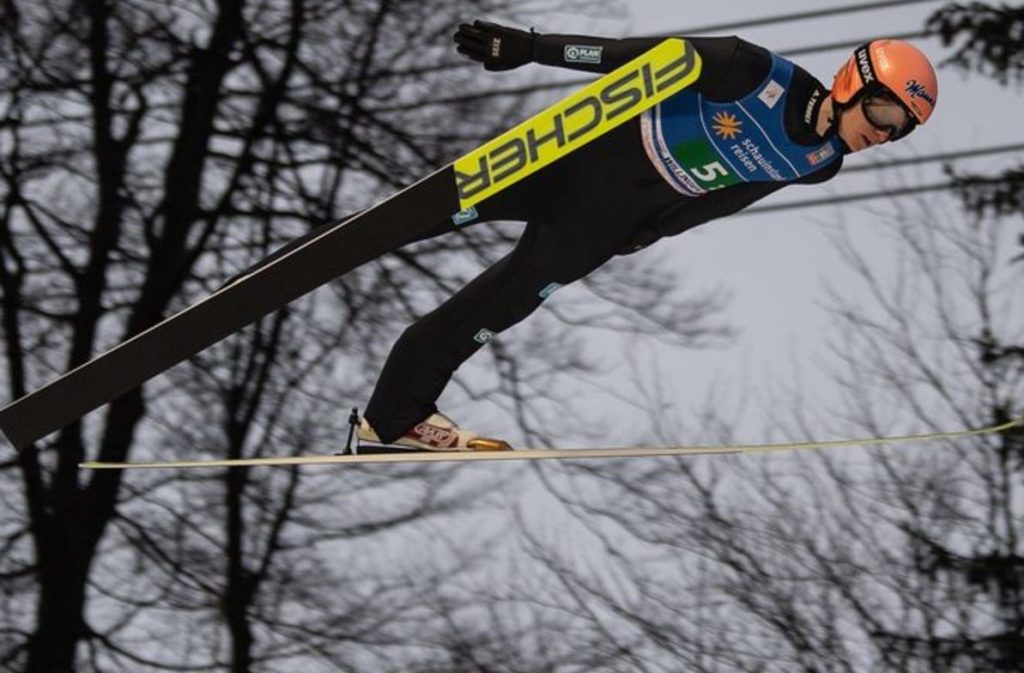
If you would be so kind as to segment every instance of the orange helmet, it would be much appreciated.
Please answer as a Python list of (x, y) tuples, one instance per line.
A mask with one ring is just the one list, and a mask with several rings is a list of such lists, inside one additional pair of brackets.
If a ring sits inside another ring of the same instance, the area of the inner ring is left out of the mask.
[(866, 95), (882, 92), (886, 92), (901, 103), (917, 125), (925, 123), (934, 111), (938, 93), (937, 78), (934, 69), (927, 58), (919, 49), (904, 41), (888, 39), (883, 39), (870, 42), (857, 48), (851, 57), (836, 74), (833, 85), (832, 98), (840, 108), (849, 107)]

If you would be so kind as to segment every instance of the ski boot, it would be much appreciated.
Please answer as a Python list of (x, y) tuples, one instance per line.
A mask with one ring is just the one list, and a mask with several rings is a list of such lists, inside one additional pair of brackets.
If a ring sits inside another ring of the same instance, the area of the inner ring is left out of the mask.
[[(412, 428), (404, 435), (388, 445), (428, 451), (496, 451), (513, 450), (509, 444), (501, 440), (481, 437), (476, 433), (460, 429), (452, 420), (438, 412), (433, 414)], [(357, 432), (358, 440), (372, 444), (383, 445), (379, 437), (365, 418), (362, 418)]]

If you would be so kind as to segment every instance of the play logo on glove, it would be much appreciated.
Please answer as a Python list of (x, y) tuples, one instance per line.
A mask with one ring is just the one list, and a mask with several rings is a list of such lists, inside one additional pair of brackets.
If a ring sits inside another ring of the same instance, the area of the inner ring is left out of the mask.
[(593, 64), (600, 64), (602, 60), (603, 47), (597, 46), (573, 45), (566, 45), (564, 49), (564, 60), (568, 63)]

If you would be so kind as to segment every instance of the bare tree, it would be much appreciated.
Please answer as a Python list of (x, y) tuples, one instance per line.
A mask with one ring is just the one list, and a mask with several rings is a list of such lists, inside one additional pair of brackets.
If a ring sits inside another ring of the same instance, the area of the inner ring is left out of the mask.
[[(6, 373), (13, 398), (159, 319), (304, 226), (330, 221), (374, 198), (374, 193), (408, 181), (452, 152), (453, 146), (505, 121), (499, 115), (476, 126), (449, 124), (451, 111), (478, 109), (482, 101), (446, 100), (444, 106), (428, 107), (468, 78), (468, 71), (441, 57), (437, 35), (449, 32), (456, 19), (452, 3), (296, 3), (151, 5), (147, 3), (9, 3), (5, 6), (3, 275)], [(102, 635), (84, 622), (87, 579), (117, 504), (122, 480), (117, 474), (79, 475), (74, 467), (89, 449), (108, 459), (125, 458), (135, 445), (135, 434), (182, 437), (180, 418), (162, 416), (140, 425), (149, 408), (181, 404), (181, 392), (167, 386), (144, 397), (138, 390), (117, 401), (99, 422), (71, 426), (37, 450), (22, 452), (6, 469), (19, 472), (25, 496), (7, 530), (10, 585), (25, 599), (37, 590), (34, 628), (11, 628), (7, 661), (24, 661), (25, 670), (72, 670), (77, 642)], [(253, 420), (244, 397), (265, 380), (273, 362), (258, 363), (253, 376), (236, 377), (240, 390), (229, 390), (224, 405), (228, 444), (237, 452)], [(230, 556), (227, 609), (245, 609), (252, 587), (236, 554)], [(229, 548), (237, 553), (244, 477), (229, 483)], [(245, 669), (246, 634), (237, 631), (236, 664)], [(239, 367), (249, 348), (219, 369)]]
[[(973, 72), (994, 79), (1005, 86), (1020, 85), (1024, 78), (1024, 41), (1021, 37), (1024, 26), (1024, 8), (975, 2), (967, 5), (951, 4), (931, 16), (928, 22), (929, 30), (940, 36), (946, 45), (956, 45), (956, 50), (948, 62), (962, 71)], [(998, 175), (960, 174), (950, 170), (956, 179), (960, 196), (972, 211), (979, 213), (992, 212), (1006, 215), (1020, 212), (1024, 203), (1024, 167), (1009, 169)], [(1024, 256), (1019, 256), (1016, 261), (1024, 260)]]
[[(4, 382), (13, 400), (195, 300), (297, 234), (364, 208), (523, 115), (549, 87), (521, 81), (481, 90), (475, 68), (452, 58), (446, 37), (467, 12), (531, 16), (547, 3), (294, 0), (158, 3), (94, 0), (87, 2), (6, 2), (0, 8), (0, 185), (0, 291), (3, 295)], [(450, 260), (493, 261), (515, 232), (498, 227), (425, 243), (380, 260), (251, 328), (3, 464), (0, 581), (0, 662), (25, 671), (217, 668), (246, 671), (300, 661), (328, 668), (399, 669), (448, 626), (423, 611), (424, 586), (446, 587), (474, 564), (477, 549), (467, 537), (458, 553), (438, 553), (416, 535), (435, 519), (456, 521), (491, 483), (463, 481), (451, 470), (232, 473), (201, 476), (159, 473), (125, 479), (118, 473), (81, 474), (75, 466), (87, 455), (105, 460), (182, 455), (233, 456), (323, 450), (345, 432), (337, 401), (363, 394), (398, 327), (461, 284), (476, 267)], [(555, 332), (564, 349), (494, 351), (508, 383), (461, 384), (468, 395), (507, 400), (525, 430), (535, 432), (527, 400), (552, 382), (521, 376), (541, 354), (550, 359), (532, 371), (583, 371), (564, 332)], [(678, 320), (707, 318), (715, 305), (670, 297), (665, 281), (625, 266), (619, 280), (642, 291), (619, 304), (640, 314), (650, 306), (710, 309), (676, 313)], [(424, 552), (416, 565), (393, 550), (411, 545)], [(593, 3), (559, 4), (560, 9), (601, 8)]]
[[(572, 614), (576, 632), (603, 636), (605, 671), (687, 670), (699, 672), (1018, 671), (1024, 658), (1024, 554), (1020, 510), (1024, 480), (1024, 431), (1019, 427), (997, 435), (828, 454), (581, 464), (543, 470), (544, 484), (560, 506), (545, 509), (558, 533), (540, 537), (532, 521), (519, 534), (564, 592), (557, 595), (555, 609)], [(770, 393), (776, 420), (763, 434), (794, 440), (932, 432), (1007, 424), (1024, 413), (1024, 313), (1020, 311), (1021, 279), (1014, 247), (1020, 239), (1020, 170), (996, 176), (959, 175), (964, 211), (947, 201), (894, 201), (871, 219), (885, 223), (870, 234), (888, 240), (888, 265), (855, 243), (865, 224), (837, 232), (836, 243), (860, 283), (831, 290), (826, 303), (835, 311), (834, 375), (839, 395), (793, 393), (791, 406), (777, 390)], [(1020, 8), (951, 4), (933, 16), (928, 26), (948, 43), (961, 42), (951, 62), (1010, 84), (1020, 82)], [(722, 400), (714, 400), (699, 424), (668, 428), (662, 441), (735, 444), (732, 419), (716, 411)], [(651, 428), (665, 428), (657, 389), (631, 397), (651, 400)]]
[[(615, 617), (614, 634), (633, 634), (632, 644), (645, 654), (611, 669), (647, 671), (683, 668), (695, 671), (1017, 671), (1024, 652), (1024, 561), (1020, 507), (1024, 485), (1024, 432), (1018, 427), (1002, 434), (843, 453), (764, 458), (721, 458), (572, 466), (572, 479), (547, 481), (569, 515), (556, 539), (535, 544), (551, 573), (574, 588), (575, 604)], [(837, 316), (834, 358), (841, 399), (830, 404), (805, 396), (794, 400), (794, 416), (777, 424), (792, 439), (889, 435), (1004, 424), (1024, 413), (1023, 313), (1018, 309), (1022, 277), (1010, 262), (1018, 219), (980, 218), (965, 224), (954, 207), (943, 211), (942, 204), (916, 202), (895, 212), (886, 232), (899, 264), (887, 268), (845, 234), (836, 241), (861, 283), (832, 291), (827, 301)], [(610, 564), (597, 572), (583, 570), (564, 543), (571, 528), (602, 553)], [(735, 441), (726, 434), (710, 439)]]

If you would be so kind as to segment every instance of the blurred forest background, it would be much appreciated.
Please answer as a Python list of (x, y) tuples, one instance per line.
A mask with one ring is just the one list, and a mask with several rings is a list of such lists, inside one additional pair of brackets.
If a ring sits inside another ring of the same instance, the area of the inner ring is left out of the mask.
[[(131, 473), (78, 471), (78, 461), (291, 455), (335, 450), (346, 433), (347, 408), (364, 400), (399, 330), (500, 256), (519, 233), (512, 224), (477, 228), (401, 250), (339, 279), (26, 451), (2, 453), (0, 481), (0, 669), (27, 673), (153, 671), (581, 672), (804, 673), (883, 671), (988, 673), (1024, 669), (1024, 432), (875, 450), (786, 456), (457, 467), (450, 465)], [(563, 94), (567, 87), (536, 70), (502, 80), (455, 56), (449, 37), (460, 22), (482, 17), (543, 29), (553, 11), (588, 19), (627, 11), (616, 0), (512, 2), (505, 0), (6, 0), (0, 4), (0, 277), (4, 400), (16, 399), (195, 300), (294, 236), (373, 204)], [(879, 269), (840, 223), (832, 239), (860, 285), (855, 301), (844, 287), (823, 291), (836, 320), (829, 360), (839, 396), (828, 414), (797, 397), (775, 400), (771, 432), (795, 440), (990, 426), (1024, 414), (1024, 238), (1020, 238), (1024, 167), (987, 174), (966, 173), (949, 162), (949, 189), (899, 198), (872, 226), (900, 256), (898, 269)], [(582, 355), (580, 325), (692, 350), (728, 346), (735, 330), (723, 317), (727, 291), (693, 289), (675, 270), (626, 257), (580, 284), (581, 291), (549, 305), (535, 327), (480, 354), (486, 366), (456, 381), (455, 399), (489, 403), (529, 445), (553, 444), (565, 428), (595, 423), (568, 398), (585, 395), (597, 365)], [(938, 7), (919, 29), (950, 47), (943, 70), (1019, 90), (1024, 78), (1024, 7), (976, 3)], [(668, 420), (657, 389), (633, 397), (651, 416), (639, 443), (726, 441), (733, 439), (727, 414)]]

